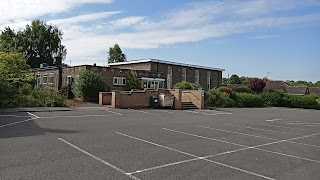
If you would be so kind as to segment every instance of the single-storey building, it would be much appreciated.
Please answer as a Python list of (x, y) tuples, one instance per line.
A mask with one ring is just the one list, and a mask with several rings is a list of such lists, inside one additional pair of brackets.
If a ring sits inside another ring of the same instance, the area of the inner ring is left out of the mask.
[(58, 90), (67, 85), (72, 83), (79, 74), (80, 71), (87, 69), (99, 73), (107, 85), (108, 91), (117, 90), (125, 90), (126, 78), (129, 72), (132, 71), (136, 71), (141, 83), (141, 89), (161, 89), (159, 88), (171, 89), (173, 85), (179, 82), (184, 81), (198, 84), (202, 89), (208, 90), (212, 88), (221, 86), (222, 80), (222, 73), (225, 69), (188, 64), (152, 59), (145, 59), (143, 60), (137, 60), (122, 62), (108, 64), (107, 66), (83, 65), (77, 66), (42, 66), (42, 67), (33, 69), (29, 74), (36, 77), (37, 86), (48, 86)]

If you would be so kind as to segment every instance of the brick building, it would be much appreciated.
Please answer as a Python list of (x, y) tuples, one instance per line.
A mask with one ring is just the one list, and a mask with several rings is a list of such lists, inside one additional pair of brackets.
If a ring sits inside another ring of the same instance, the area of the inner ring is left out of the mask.
[(59, 67), (51, 66), (33, 69), (28, 75), (35, 75), (37, 82), (37, 86), (47, 86), (52, 87), (57, 90), (73, 82), (81, 70), (87, 69), (99, 73), (103, 78), (108, 87), (108, 91), (117, 90), (124, 90), (125, 88), (126, 78), (129, 72), (133, 70), (137, 72), (139, 78), (141, 83), (141, 89), (147, 88), (148, 89), (157, 89), (162, 88), (171, 89), (175, 83), (185, 81), (198, 84), (206, 90), (220, 86), (222, 82), (222, 73), (223, 69), (187, 64), (173, 62), (153, 59), (147, 59), (143, 60), (139, 60), (123, 62), (108, 64), (108, 66), (98, 66), (84, 65), (68, 67), (67, 66)]

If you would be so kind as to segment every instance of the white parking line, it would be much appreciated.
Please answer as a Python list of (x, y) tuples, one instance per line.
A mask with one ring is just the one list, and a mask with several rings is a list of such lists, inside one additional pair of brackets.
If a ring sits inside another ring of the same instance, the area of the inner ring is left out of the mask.
[(161, 116), (158, 114), (150, 113), (145, 111), (133, 109), (130, 109), (141, 113), (157, 116)]
[(38, 119), (39, 117), (32, 113), (28, 112), (26, 113), (28, 114), (34, 118), (34, 119)]
[(0, 126), (0, 128), (9, 126), (17, 124), (26, 122), (34, 120), (34, 118), (30, 119), (29, 119), (21, 121), (16, 122), (3, 125)]
[(106, 115), (86, 115), (72, 116), (57, 116), (43, 117), (37, 117), (40, 119), (44, 119), (59, 118), (75, 118), (90, 117), (103, 117), (112, 116), (115, 114), (110, 114)]
[(59, 140), (75, 149), (81, 152), (98, 161), (108, 166), (125, 175), (134, 180), (140, 180), (140, 179), (132, 175), (117, 167), (107, 162), (92, 154), (84, 150), (69, 142), (61, 138), (56, 138)]
[(320, 123), (285, 123), (288, 124), (301, 125), (320, 125)]
[[(320, 161), (312, 159), (296, 156), (288, 154), (282, 153), (277, 152), (263, 149), (258, 148), (258, 147), (269, 146), (267, 145), (277, 144), (283, 142), (287, 142), (291, 140), (298, 139), (300, 139), (306, 137), (314, 136), (320, 134), (320, 133), (315, 134), (306, 136), (298, 137), (299, 138), (294, 138), (286, 140), (282, 140), (274, 142), (263, 144), (255, 146), (248, 146), (234, 143), (225, 141), (217, 140), (213, 138), (202, 136), (197, 135), (180, 131), (172, 130), (173, 129), (161, 128), (168, 131), (169, 131), (178, 133), (200, 138), (207, 139), (215, 141), (222, 142), (230, 144), (238, 145), (239, 146), (245, 147), (247, 148), (243, 148), (242, 151), (245, 150), (249, 149), (253, 149), (257, 150), (271, 153), (281, 155), (298, 159), (300, 159), (308, 161), (320, 163)], [(238, 150), (234, 152), (238, 152), (240, 150)]]
[(25, 116), (11, 115), (0, 115), (0, 117), (16, 117), (20, 118), (21, 116), (21, 118), (26, 117), (31, 117), (29, 116)]
[[(210, 127), (202, 126), (197, 125), (197, 127), (209, 129), (220, 131), (231, 133), (247, 136), (255, 137), (257, 138), (261, 138), (273, 140), (281, 140), (279, 139), (271, 138), (263, 136), (259, 136), (250, 134), (240, 133), (242, 132), (231, 131), (219, 129), (214, 128)], [(320, 148), (320, 146), (309, 144), (302, 143), (291, 141), (287, 141), (288, 143), (297, 144), (303, 145), (307, 146)]]
[(300, 134), (290, 133), (286, 132), (278, 131), (266, 129), (256, 128), (244, 126), (238, 125), (229, 124), (225, 124), (225, 125), (232, 126), (240, 127), (249, 129), (253, 129), (257, 130), (266, 131), (274, 132), (286, 134), (297, 135), (302, 135)]
[(172, 114), (180, 115), (184, 116), (184, 114), (173, 112), (172, 111), (174, 110), (162, 110), (158, 109), (158, 111), (167, 113)]
[[(189, 156), (198, 158), (205, 161), (213, 163), (226, 167), (243, 172), (249, 174), (259, 177), (264, 178), (270, 180), (275, 180), (275, 179), (262, 175), (252, 172), (242, 169), (225, 164), (211, 160), (203, 158), (203, 157), (198, 156), (182, 151), (172, 148), (162, 145), (149, 141), (145, 140), (135, 137), (128, 135), (122, 133), (116, 132), (118, 134), (124, 136), (141, 141), (147, 143), (157, 146), (162, 148), (171, 150), (177, 152), (181, 153), (182, 154), (189, 155)], [(188, 162), (187, 159), (186, 161)], [(167, 166), (162, 166), (165, 167)], [(141, 172), (143, 171), (142, 169)], [(190, 159), (189, 161), (191, 161)]]
[(120, 115), (122, 116), (123, 114), (117, 112), (106, 110), (104, 111), (115, 114)]
[(280, 121), (283, 119), (269, 119), (271, 120), (266, 120), (267, 122)]
[(300, 128), (295, 128), (283, 126), (277, 125), (264, 124), (260, 124), (249, 122), (245, 122), (247, 123), (257, 125), (261, 125), (273, 127), (279, 127), (284, 128), (297, 130), (301, 130), (312, 131), (312, 130)]

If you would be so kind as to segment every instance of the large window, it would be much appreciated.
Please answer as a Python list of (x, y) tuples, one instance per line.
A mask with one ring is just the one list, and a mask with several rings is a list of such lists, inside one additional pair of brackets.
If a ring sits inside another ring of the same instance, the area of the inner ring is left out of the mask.
[(73, 77), (70, 75), (68, 75), (67, 78), (67, 84), (71, 84), (70, 85), (73, 83)]
[(172, 85), (172, 67), (170, 66), (168, 66), (167, 81), (167, 89), (171, 89)]
[(209, 71), (207, 71), (207, 89), (210, 90), (211, 88), (211, 72)]
[(50, 72), (48, 82), (49, 84), (53, 84), (54, 82), (54, 75), (55, 74), (51, 73)]
[(166, 80), (162, 79), (157, 79), (149, 78), (151, 79), (147, 78), (142, 78), (143, 82), (143, 88), (150, 89), (155, 89), (164, 88), (164, 81)]
[(195, 70), (195, 84), (199, 84), (199, 70)]
[(182, 68), (182, 81), (186, 81), (186, 68)]
[(113, 85), (125, 85), (126, 83), (126, 78), (122, 77), (114, 77), (113, 80)]

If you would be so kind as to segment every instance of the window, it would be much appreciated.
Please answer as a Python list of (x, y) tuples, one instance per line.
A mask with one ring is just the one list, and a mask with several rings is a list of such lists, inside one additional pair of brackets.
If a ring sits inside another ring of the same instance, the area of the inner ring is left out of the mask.
[(37, 85), (38, 87), (41, 83), (41, 74), (37, 74)]
[(199, 84), (199, 70), (195, 70), (195, 83), (198, 84)]
[(170, 66), (168, 66), (167, 82), (167, 89), (171, 89), (172, 85), (172, 67)]
[(182, 81), (186, 81), (186, 68), (182, 68)]
[(164, 80), (143, 80), (143, 88), (150, 89), (156, 89), (163, 88), (164, 84), (164, 82), (163, 84)]
[(47, 74), (44, 74), (43, 77), (43, 84), (47, 84), (48, 78), (47, 79)]
[(113, 85), (125, 85), (126, 83), (126, 78), (120, 77), (114, 77), (113, 80)]
[(207, 89), (210, 90), (211, 89), (211, 85), (210, 87), (211, 83), (211, 72), (209, 71), (207, 71)]
[(67, 84), (70, 85), (73, 83), (73, 79), (71, 75), (68, 75), (67, 78)]
[(53, 84), (54, 82), (54, 75), (55, 74), (51, 73), (50, 72), (48, 82), (49, 84)]

